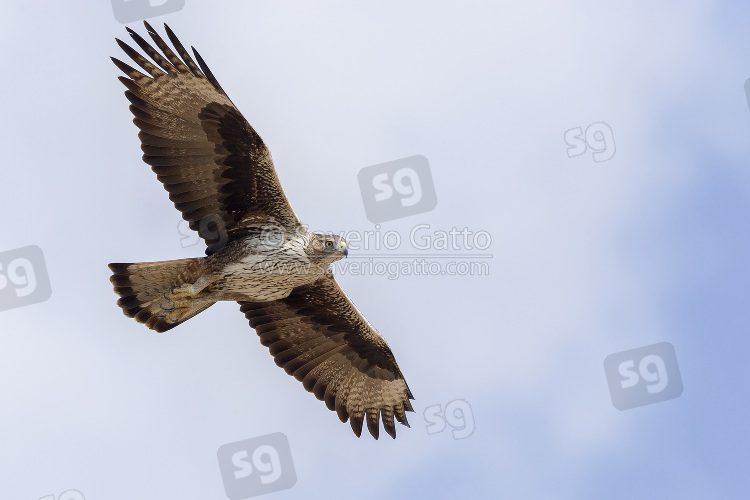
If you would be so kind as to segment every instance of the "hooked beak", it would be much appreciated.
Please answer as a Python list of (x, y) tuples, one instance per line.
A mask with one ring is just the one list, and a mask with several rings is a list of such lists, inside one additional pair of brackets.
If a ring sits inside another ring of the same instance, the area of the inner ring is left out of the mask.
[(345, 242), (341, 242), (340, 249), (339, 249), (343, 254), (346, 257), (348, 257), (348, 247), (346, 243)]

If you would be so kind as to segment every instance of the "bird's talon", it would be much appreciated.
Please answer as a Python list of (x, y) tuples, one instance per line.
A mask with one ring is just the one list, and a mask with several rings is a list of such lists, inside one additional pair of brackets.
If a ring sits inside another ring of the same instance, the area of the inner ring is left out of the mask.
[(181, 297), (188, 296), (192, 295), (191, 285), (187, 284), (184, 284), (179, 286), (175, 286), (171, 288), (171, 294), (176, 297)]

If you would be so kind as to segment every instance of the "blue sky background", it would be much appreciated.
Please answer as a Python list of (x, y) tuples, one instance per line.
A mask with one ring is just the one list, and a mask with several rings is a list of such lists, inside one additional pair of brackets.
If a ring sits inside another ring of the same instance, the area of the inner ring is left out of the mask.
[[(3, 97), (0, 252), (37, 244), (44, 252), (53, 294), (46, 302), (0, 312), (0, 482), (3, 498), (34, 499), (76, 488), (88, 499), (225, 498), (215, 452), (223, 444), (281, 431), (289, 438), (298, 484), (267, 498), (667, 498), (744, 498), (750, 486), (748, 375), (750, 180), (750, 112), (743, 87), (750, 74), (750, 9), (735, 3), (637, 1), (610, 7), (596, 2), (405, 2), (187, 1), (184, 10), (150, 20), (155, 27), (167, 21), (187, 47), (194, 44), (240, 110), (268, 144), (287, 196), (301, 219), (319, 231), (369, 231), (356, 176), (363, 167), (419, 154), (429, 158), (438, 201), (434, 211), (382, 224), (406, 238), (417, 223), (439, 230), (464, 227), (492, 234), (490, 276), (339, 276), (343, 289), (388, 340), (416, 398), (410, 429), (399, 426), (397, 440), (360, 438), (276, 365), (234, 303), (219, 304), (167, 334), (157, 335), (122, 315), (109, 282), (108, 262), (165, 260), (202, 255), (201, 246), (182, 247), (178, 214), (141, 156), (135, 126), (110, 56), (123, 57), (113, 38), (128, 36), (107, 2), (8, 3), (0, 19), (0, 42), (4, 49)], [(602, 363), (607, 355), (660, 342), (674, 344), (685, 391), (679, 398), (625, 411), (613, 408)], [(595, 163), (590, 153), (568, 159), (564, 131), (602, 121), (612, 127), (617, 153), (607, 162)], [(424, 409), (457, 399), (470, 402), (476, 429), (467, 439), (453, 440), (450, 430), (428, 435)]]

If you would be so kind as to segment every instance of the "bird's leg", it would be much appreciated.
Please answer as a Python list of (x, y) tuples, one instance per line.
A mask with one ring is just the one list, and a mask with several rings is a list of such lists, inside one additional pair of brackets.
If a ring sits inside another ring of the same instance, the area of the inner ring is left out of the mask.
[(157, 317), (164, 318), (171, 323), (177, 323), (190, 311), (202, 306), (206, 303), (212, 303), (216, 301), (209, 297), (187, 297), (179, 299), (171, 298), (164, 294), (165, 299), (167, 299), (167, 304), (163, 303), (159, 304), (159, 308), (163, 311), (159, 314), (153, 314)]
[(202, 276), (193, 283), (187, 283), (177, 286), (171, 287), (169, 291), (162, 294), (166, 302), (161, 302), (158, 307), (162, 310), (162, 314), (157, 314), (154, 316), (165, 318), (172, 323), (176, 323), (185, 313), (207, 301), (214, 301), (206, 297), (199, 297), (199, 294), (222, 276), (220, 273), (209, 273)]
[[(175, 309), (175, 305), (173, 301), (169, 298), (165, 292), (163, 295), (164, 299), (166, 299), (167, 303), (167, 305), (161, 304), (159, 306), (162, 310), (167, 311), (171, 311)], [(159, 316), (162, 317), (164, 316)]]
[(223, 276), (219, 273), (211, 273), (202, 276), (193, 284), (188, 283), (172, 287), (170, 291), (174, 298), (192, 297), (196, 296), (206, 288)]

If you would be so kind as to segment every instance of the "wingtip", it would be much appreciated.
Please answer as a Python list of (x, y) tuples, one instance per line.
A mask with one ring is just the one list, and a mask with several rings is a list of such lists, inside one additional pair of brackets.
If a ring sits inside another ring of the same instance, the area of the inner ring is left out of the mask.
[(175, 36), (174, 32), (171, 29), (167, 24), (165, 21), (164, 26), (164, 28), (170, 38), (174, 38)]
[(385, 427), (385, 430), (388, 435), (393, 439), (396, 439), (396, 432), (395, 427)]
[(349, 415), (346, 409), (343, 405), (339, 405), (334, 408), (336, 412), (338, 417), (342, 423), (344, 423), (349, 419)]
[(362, 429), (364, 421), (364, 416), (354, 417), (356, 416), (350, 416), (350, 422), (352, 429), (357, 437), (361, 437)]
[(368, 418), (367, 426), (370, 434), (376, 440), (378, 440), (379, 436), (379, 426), (373, 427), (375, 426), (372, 426), (369, 420)]
[(368, 430), (375, 440), (377, 440), (379, 436), (380, 422), (380, 409), (367, 409), (366, 412), (366, 416), (367, 426)]

